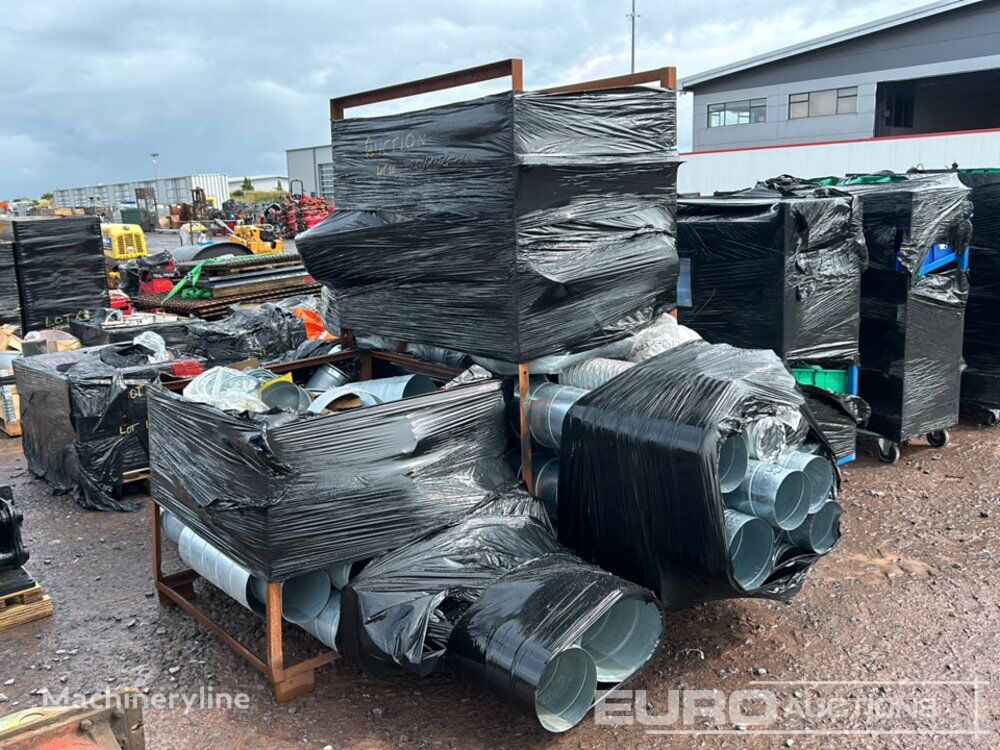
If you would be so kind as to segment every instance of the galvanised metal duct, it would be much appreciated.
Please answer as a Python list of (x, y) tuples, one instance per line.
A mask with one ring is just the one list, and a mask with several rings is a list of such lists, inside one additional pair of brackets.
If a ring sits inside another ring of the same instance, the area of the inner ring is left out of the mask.
[(629, 597), (618, 601), (592, 626), (582, 636), (579, 645), (593, 657), (595, 663), (597, 682), (617, 684), (627, 679), (649, 661), (658, 646), (662, 634), (663, 624), (662, 611), (656, 603), (641, 597)]
[[(265, 613), (266, 589), (267, 582), (252, 575), (250, 571), (240, 565), (182, 523), (174, 514), (164, 511), (161, 516), (161, 527), (165, 535), (176, 542), (181, 559), (204, 578), (248, 609), (261, 616)], [(298, 623), (312, 619), (318, 616), (329, 598), (330, 580), (325, 571), (318, 571), (291, 578), (282, 584), (282, 615), (291, 622)]]
[(560, 384), (586, 389), (594, 389), (600, 387), (620, 374), (635, 367), (636, 363), (609, 358), (597, 357), (568, 367), (559, 374), (558, 379)]
[(806, 494), (809, 500), (809, 513), (815, 513), (829, 500), (834, 482), (834, 475), (833, 464), (828, 458), (814, 454), (797, 451), (784, 451), (778, 458), (775, 463), (782, 466), (804, 472), (806, 479)]
[(726, 493), (731, 492), (738, 488), (747, 471), (749, 456), (749, 446), (747, 438), (743, 433), (732, 433), (723, 442), (720, 448), (719, 467), (719, 484), (721, 492)]
[(380, 402), (385, 403), (404, 399), (433, 392), (437, 389), (433, 381), (426, 376), (418, 374), (411, 374), (357, 382), (355, 386), (377, 398)]
[(311, 620), (299, 623), (300, 627), (312, 635), (327, 646), (335, 651), (337, 650), (336, 637), (339, 625), (341, 606), (341, 594), (339, 590), (332, 589), (325, 605), (318, 616)]
[(557, 518), (558, 500), (559, 459), (555, 457), (546, 457), (535, 467), (534, 482), (534, 495), (541, 499), (549, 516), (554, 522)]
[(541, 444), (552, 449), (558, 449), (560, 445), (563, 425), (569, 410), (576, 401), (588, 392), (584, 389), (553, 383), (543, 382), (532, 385), (529, 390), (528, 401), (528, 416), (531, 436)]
[(805, 491), (806, 479), (803, 472), (760, 461), (750, 460), (746, 476), (737, 488), (725, 496), (725, 502), (732, 509), (761, 518), (779, 529), (788, 530), (798, 527), (807, 516), (809, 506)]
[(754, 590), (764, 583), (772, 571), (774, 555), (774, 532), (770, 525), (762, 519), (730, 509), (725, 509), (725, 518), (726, 538), (733, 577), (737, 584), (745, 591)]
[(352, 567), (352, 562), (345, 562), (332, 565), (326, 569), (327, 575), (329, 576), (332, 586), (337, 589), (343, 589), (348, 583), (350, 579), (350, 574)]
[(840, 538), (839, 521), (843, 511), (841, 505), (835, 501), (831, 500), (824, 504), (815, 513), (810, 513), (800, 526), (785, 533), (785, 537), (798, 547), (821, 554), (829, 552)]
[(751, 457), (759, 460), (775, 462), (782, 452), (786, 444), (786, 439), (784, 426), (781, 421), (773, 417), (763, 417), (763, 418), (747, 423), (746, 430)]
[(352, 381), (348, 375), (331, 363), (328, 363), (318, 368), (309, 379), (305, 386), (307, 390), (317, 392), (325, 392), (335, 387), (345, 385)]

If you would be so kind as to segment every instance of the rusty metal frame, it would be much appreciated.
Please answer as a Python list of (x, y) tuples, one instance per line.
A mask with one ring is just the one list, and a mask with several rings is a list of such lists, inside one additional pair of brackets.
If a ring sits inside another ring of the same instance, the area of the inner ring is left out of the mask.
[(515, 91), (523, 91), (523, 64), (520, 58), (512, 58), (470, 68), (338, 97), (330, 99), (330, 117), (332, 121), (343, 120), (345, 110), (349, 108), (388, 101), (509, 76), (511, 80), (511, 89)]
[[(293, 665), (286, 665), (284, 654), (281, 583), (268, 582), (265, 609), (267, 651), (265, 656), (260, 656), (197, 606), (193, 584), (201, 576), (191, 569), (165, 575), (162, 566), (162, 535), (159, 504), (152, 502), (152, 558), (155, 589), (161, 606), (177, 605), (218, 636), (223, 642), (273, 683), (277, 702), (282, 703), (312, 691), (315, 686), (315, 670), (340, 658), (336, 651), (329, 651)], [(423, 361), (400, 353), (351, 349), (336, 353), (274, 365), (270, 369), (279, 374), (328, 363), (360, 358), (362, 364), (361, 381), (371, 378), (373, 360), (379, 360), (405, 366), (431, 374), (450, 378), (460, 374), (461, 370)], [(173, 391), (181, 390), (190, 380), (170, 381), (167, 387)], [(350, 331), (342, 331), (341, 340), (353, 342), (354, 338)]]
[(630, 74), (559, 86), (538, 90), (537, 93), (572, 93), (633, 86), (648, 83), (658, 83), (662, 88), (677, 89), (676, 67), (662, 67)]

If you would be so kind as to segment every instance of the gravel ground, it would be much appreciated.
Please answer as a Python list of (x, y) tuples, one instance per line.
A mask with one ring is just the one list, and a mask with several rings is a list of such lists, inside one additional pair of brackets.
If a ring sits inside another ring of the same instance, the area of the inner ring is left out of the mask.
[[(86, 693), (129, 684), (156, 693), (196, 694), (200, 688), (249, 695), (247, 710), (145, 709), (147, 741), (150, 748), (542, 748), (670, 747), (675, 748), (909, 748), (996, 747), (1000, 713), (994, 682), (1000, 657), (997, 582), (997, 483), (1000, 478), (1000, 431), (965, 426), (954, 431), (952, 445), (939, 451), (920, 443), (907, 447), (898, 466), (884, 467), (865, 456), (844, 470), (844, 538), (837, 549), (818, 564), (801, 594), (789, 604), (758, 601), (718, 601), (668, 615), (663, 646), (653, 662), (629, 687), (645, 691), (651, 714), (664, 714), (678, 690), (746, 690), (768, 681), (979, 681), (979, 735), (844, 735), (758, 734), (729, 722), (723, 735), (653, 735), (637, 722), (601, 727), (590, 717), (567, 735), (552, 736), (478, 688), (447, 676), (374, 680), (339, 662), (318, 671), (316, 692), (279, 707), (262, 677), (177, 608), (161, 609), (151, 591), (148, 506), (133, 514), (87, 512), (28, 474), (17, 439), (0, 442), (0, 481), (9, 476), (25, 518), (23, 534), (32, 557), (28, 567), (55, 601), (55, 616), (0, 633), (0, 713), (40, 703), (38, 691)], [(784, 703), (809, 693), (860, 697), (918, 690), (940, 709), (932, 726), (959, 729), (972, 727), (971, 690), (961, 686), (864, 685), (770, 686)], [(260, 641), (262, 626), (237, 605), (211, 596), (211, 588), (197, 584), (208, 607), (246, 637)], [(307, 653), (314, 647), (307, 637), (288, 627), (292, 653)], [(927, 722), (886, 720), (880, 725), (895, 728), (931, 727)], [(778, 724), (781, 730), (801, 726), (793, 711)], [(859, 725), (840, 719), (828, 726), (839, 729)], [(707, 727), (677, 722), (669, 728)]]

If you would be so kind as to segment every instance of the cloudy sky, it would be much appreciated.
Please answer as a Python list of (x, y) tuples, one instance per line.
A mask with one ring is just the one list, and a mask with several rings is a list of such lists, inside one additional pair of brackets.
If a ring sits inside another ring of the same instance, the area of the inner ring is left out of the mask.
[[(209, 0), (2, 0), (0, 22), (0, 198), (34, 197), (54, 188), (150, 177), (150, 152), (159, 152), (159, 176), (221, 171), (233, 176), (285, 173), (285, 149), (327, 142), (329, 97), (510, 57), (525, 59), (525, 87), (534, 88), (626, 73), (629, 67), (628, 0)], [(927, 0), (843, 0), (791, 3), (786, 0), (638, 0), (637, 69), (676, 65), (681, 77), (923, 4)], [(486, 84), (424, 99), (424, 104), (489, 92)], [(682, 98), (680, 146), (690, 144), (690, 97)], [(378, 114), (374, 106), (358, 112)]]

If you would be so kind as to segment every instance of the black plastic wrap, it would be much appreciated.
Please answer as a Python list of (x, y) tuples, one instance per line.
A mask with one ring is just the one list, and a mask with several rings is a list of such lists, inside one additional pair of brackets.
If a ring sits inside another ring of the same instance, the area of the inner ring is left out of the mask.
[(871, 430), (888, 439), (899, 441), (958, 424), (962, 367), (962, 343), (966, 304), (969, 290), (967, 273), (959, 270), (929, 274), (910, 280), (902, 274), (870, 269), (862, 279), (861, 365), (859, 377), (859, 395), (869, 403), (872, 412), (868, 425)]
[(931, 249), (936, 244), (948, 245), (961, 252), (968, 247), (972, 232), (970, 220), (972, 205), (969, 190), (954, 173), (911, 175), (899, 181), (841, 185), (836, 188), (860, 197), (864, 216), (864, 231), (871, 268), (889, 271), (902, 271), (915, 282)]
[(680, 322), (695, 329), (708, 341), (750, 348), (772, 349), (788, 361), (857, 361), (861, 273), (867, 264), (859, 201), (839, 190), (797, 183), (791, 178), (779, 178), (746, 190), (713, 198), (683, 199), (678, 202), (678, 250), (681, 257), (689, 260), (690, 300), (678, 307)]
[(289, 309), (273, 304), (265, 304), (258, 307), (235, 307), (230, 315), (218, 321), (194, 323), (187, 326), (194, 350), (206, 359), (210, 366), (232, 363), (252, 358), (262, 361), (276, 360), (304, 343), (307, 337), (304, 322)]
[(806, 401), (820, 431), (831, 448), (837, 461), (856, 455), (857, 429), (866, 425), (871, 413), (871, 408), (861, 397), (852, 395), (835, 393), (815, 386), (802, 386)]
[(1000, 174), (996, 171), (973, 171), (958, 173), (959, 179), (970, 189), (973, 204), (970, 285), (965, 321), (963, 354), (967, 367), (962, 376), (961, 393), (961, 405), (990, 409), (1000, 409)]
[(793, 377), (775, 353), (762, 350), (746, 350), (698, 341), (682, 344), (640, 364), (582, 397), (571, 407), (563, 424), (558, 491), (559, 539), (583, 557), (612, 572), (655, 590), (666, 609), (676, 609), (701, 601), (739, 597), (791, 598), (800, 588), (816, 556), (804, 555), (775, 571), (763, 586), (747, 593), (732, 579), (725, 535), (724, 506), (718, 483), (718, 458), (722, 441), (750, 420), (769, 415), (800, 415), (811, 440), (824, 442)]
[(191, 401), (162, 389), (149, 390), (152, 498), (178, 516), (179, 520), (255, 574), (271, 581), (337, 563), (370, 558), (402, 545), (409, 539), (437, 527), (458, 512), (467, 511), (511, 475), (503, 459), (506, 440), (503, 421), (504, 403), (499, 382), (491, 380), (384, 404), (324, 416), (240, 415)]
[(0, 241), (0, 325), (14, 325), (20, 331), (21, 322), (19, 296), (15, 266), (15, 259), (12, 242)]
[(172, 322), (163, 322), (135, 326), (103, 328), (101, 324), (107, 317), (110, 309), (101, 309), (94, 312), (90, 320), (72, 320), (69, 327), (70, 333), (77, 337), (85, 348), (109, 344), (130, 342), (137, 336), (146, 332), (154, 332), (163, 338), (168, 350), (177, 353), (194, 353), (195, 346), (187, 326), (205, 323), (198, 318), (185, 318)]
[(45, 479), (59, 492), (72, 491), (76, 500), (82, 507), (98, 510), (136, 510), (140, 505), (123, 500), (125, 472), (149, 466), (149, 450), (145, 393), (148, 385), (156, 380), (170, 363), (150, 364), (119, 368), (106, 363), (108, 353), (127, 353), (131, 345), (114, 345), (16, 359), (14, 369), (21, 405), (22, 442), (29, 469), (37, 476)]
[(514, 92), (398, 115), (333, 122), (336, 213), (296, 239), (309, 274), (333, 290), (333, 319), (349, 329), (516, 362), (619, 338), (650, 321), (653, 310), (673, 305), (678, 263), (675, 246), (676, 94), (671, 91), (636, 88), (589, 93), (548, 95)]
[(33, 330), (66, 326), (72, 320), (88, 319), (91, 310), (110, 306), (100, 223), (96, 217), (75, 217), (35, 217), (0, 219), (0, 240), (13, 242), (21, 312), (21, 326), (25, 333)]
[(523, 491), (509, 486), (496, 491), (468, 515), (370, 563), (342, 592), (338, 648), (346, 660), (377, 676), (406, 671), (423, 676), (434, 670), (443, 656), (455, 623), (486, 587), (517, 566), (543, 554), (562, 551), (540, 502)]

